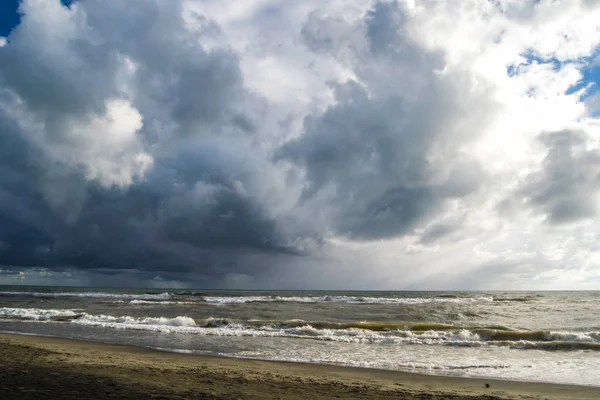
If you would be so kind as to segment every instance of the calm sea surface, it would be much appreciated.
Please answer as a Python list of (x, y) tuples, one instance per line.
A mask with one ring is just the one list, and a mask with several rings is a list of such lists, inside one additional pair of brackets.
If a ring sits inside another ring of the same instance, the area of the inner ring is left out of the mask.
[(0, 286), (0, 331), (47, 335), (150, 347), (172, 351), (237, 357), (306, 362), (404, 370), (424, 373), (594, 385), (600, 385), (600, 292), (431, 292), (249, 291), (169, 290)]

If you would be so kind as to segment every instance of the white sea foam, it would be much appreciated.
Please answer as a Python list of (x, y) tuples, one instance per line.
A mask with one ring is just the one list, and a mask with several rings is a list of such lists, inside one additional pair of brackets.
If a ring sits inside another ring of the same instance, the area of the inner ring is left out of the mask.
[[(497, 341), (487, 342), (477, 334), (465, 329), (454, 331), (450, 330), (444, 331), (433, 330), (422, 332), (401, 331), (393, 332), (376, 332), (368, 330), (354, 328), (344, 329), (324, 329), (316, 328), (308, 324), (303, 326), (286, 328), (271, 325), (257, 326), (250, 326), (240, 322), (230, 322), (225, 319), (211, 318), (205, 320), (199, 324), (189, 317), (179, 317), (170, 319), (162, 318), (139, 318), (129, 317), (95, 316), (85, 314), (80, 318), (72, 322), (78, 324), (100, 326), (109, 328), (150, 330), (159, 332), (196, 334), (206, 336), (233, 336), (308, 338), (318, 340), (351, 343), (376, 343), (422, 345), (435, 345), (477, 347), (493, 345), (520, 348), (535, 348), (537, 342), (532, 342), (523, 347), (524, 341)], [(561, 343), (572, 343), (584, 342), (582, 336), (572, 337), (566, 332), (553, 332)], [(591, 338), (586, 342), (596, 343), (599, 332), (590, 332), (586, 334)]]
[(414, 361), (410, 362), (381, 360), (381, 358), (372, 360), (357, 360), (345, 357), (343, 361), (339, 361), (335, 354), (331, 355), (321, 353), (317, 353), (317, 358), (311, 358), (286, 355), (282, 356), (279, 354), (268, 354), (252, 351), (243, 351), (235, 354), (234, 357), (239, 358), (244, 358), (263, 359), (273, 361), (293, 362), (325, 364), (336, 364), (355, 367), (401, 370), (409, 370), (422, 372), (435, 371), (456, 371), (482, 369), (506, 369), (511, 367), (505, 363), (500, 363), (488, 364), (484, 363), (470, 364), (467, 363), (463, 364), (443, 364), (431, 362), (422, 362)]
[(196, 302), (182, 301), (163, 301), (141, 300), (131, 300), (127, 303), (133, 305), (183, 305), (196, 304)]
[[(355, 296), (333, 295), (325, 295), (323, 296), (204, 296), (200, 298), (206, 303), (215, 305), (238, 304), (257, 302), (271, 302), (330, 303), (371, 304), (415, 304), (438, 303), (450, 303), (465, 304), (494, 302), (494, 298), (488, 296), (466, 297), (392, 297)], [(174, 301), (172, 293), (146, 294), (116, 293), (100, 292), (58, 292), (54, 293), (34, 292), (2, 291), (0, 295), (9, 296), (56, 297), (104, 298), (109, 299), (134, 300), (141, 302), (136, 303), (142, 305), (141, 301), (172, 301), (172, 303), (165, 302), (161, 304), (173, 304), (194, 303), (184, 301), (180, 302)]]
[(266, 323), (258, 325), (254, 322), (232, 321), (221, 318), (209, 318), (199, 321), (186, 316), (180, 316), (173, 318), (100, 315), (93, 315), (70, 309), (8, 308), (0, 308), (0, 317), (41, 321), (55, 320), (60, 317), (73, 319), (69, 323), (118, 329), (142, 330), (169, 333), (180, 333), (207, 336), (269, 337), (306, 338), (318, 340), (348, 343), (359, 343), (458, 346), (471, 347), (496, 346), (523, 349), (538, 348), (551, 349), (549, 345), (571, 343), (574, 349), (583, 344), (588, 347), (600, 344), (600, 332), (593, 331), (583, 332), (554, 331), (545, 333), (540, 341), (528, 340), (489, 340), (468, 329), (453, 329), (420, 331), (400, 330), (382, 332), (357, 328), (319, 328), (308, 324), (286, 328), (285, 324)]
[(173, 353), (186, 354), (202, 354), (202, 352), (193, 350), (176, 348), (153, 347), (152, 347), (150, 347), (156, 350)]
[(233, 357), (341, 365), (396, 370), (404, 370), (417, 372), (456, 376), (483, 377), (499, 379), (524, 380), (578, 384), (597, 384), (596, 372), (600, 365), (597, 353), (573, 352), (567, 355), (563, 352), (534, 352), (524, 356), (522, 352), (508, 348), (466, 348), (451, 346), (433, 348), (429, 346), (389, 346), (381, 347), (348, 345), (344, 343), (329, 343), (325, 346), (312, 346), (304, 340), (297, 343), (287, 343), (250, 350), (235, 352)]
[(50, 309), (28, 308), (8, 308), (4, 307), (0, 309), (0, 317), (11, 318), (37, 320), (46, 320), (59, 317), (76, 317), (77, 315), (81, 315), (81, 311), (70, 309)]
[(32, 292), (18, 292), (14, 291), (10, 292), (5, 291), (0, 293), (0, 297), (2, 295), (31, 296), (36, 297), (70, 297), (93, 298), (125, 299), (150, 300), (166, 300), (171, 298), (171, 294), (166, 292), (158, 294), (136, 294), (118, 293), (96, 292), (58, 292), (54, 293)]
[(91, 315), (85, 314), (80, 318), (72, 322), (75, 323), (85, 325), (93, 325), (113, 327), (117, 328), (146, 329), (145, 327), (149, 327), (148, 330), (160, 330), (160, 327), (197, 327), (197, 326), (193, 319), (185, 316), (179, 316), (174, 318), (152, 317), (145, 317), (139, 318), (127, 316)]
[(418, 298), (396, 297), (347, 296), (337, 296), (327, 295), (325, 296), (204, 296), (203, 298), (206, 303), (215, 304), (237, 304), (255, 302), (285, 302), (318, 303), (327, 302), (340, 303), (363, 304), (414, 304), (437, 303), (485, 303), (494, 301), (493, 297), (483, 297), (445, 298)]
[(580, 332), (556, 331), (552, 331), (545, 334), (545, 338), (552, 341), (575, 342), (583, 342), (600, 343), (600, 332)]

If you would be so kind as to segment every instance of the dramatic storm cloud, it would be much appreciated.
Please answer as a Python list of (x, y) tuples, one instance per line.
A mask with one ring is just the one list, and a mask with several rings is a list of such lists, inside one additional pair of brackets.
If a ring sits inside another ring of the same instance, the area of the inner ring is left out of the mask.
[(600, 187), (600, 126), (597, 85), (600, 78), (600, 2), (586, 1), (415, 2), (407, 1), (252, 1), (235, 7), (213, 0), (78, 0), (22, 0), (0, 46), (0, 283), (50, 283), (136, 286), (426, 288), (591, 288), (600, 277), (598, 191)]

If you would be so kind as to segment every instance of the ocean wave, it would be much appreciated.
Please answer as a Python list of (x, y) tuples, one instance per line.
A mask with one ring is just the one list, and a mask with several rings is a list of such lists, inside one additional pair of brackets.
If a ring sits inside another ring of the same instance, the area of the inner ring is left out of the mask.
[(0, 310), (0, 318), (14, 319), (35, 320), (39, 321), (50, 320), (58, 321), (63, 320), (70, 320), (79, 317), (84, 314), (80, 310), (70, 309), (50, 309), (28, 308), (12, 308), (2, 307)]
[(498, 302), (530, 302), (538, 300), (537, 297), (533, 296), (528, 296), (524, 297), (507, 297), (509, 298), (501, 297), (497, 297), (493, 298), (493, 301)]
[(254, 326), (266, 326), (274, 328), (289, 328), (300, 327), (309, 325), (318, 329), (357, 329), (381, 332), (406, 331), (412, 330), (414, 331), (445, 330), (453, 328), (453, 325), (449, 324), (429, 322), (409, 322), (387, 321), (357, 321), (345, 322), (323, 321), (306, 321), (301, 319), (283, 320), (285, 321), (273, 320), (266, 320), (250, 319), (244, 323)]
[(169, 319), (96, 316), (84, 316), (72, 322), (77, 324), (99, 326), (107, 328), (143, 330), (150, 330), (166, 333), (183, 333), (207, 336), (215, 336), (280, 337), (352, 343), (375, 344), (384, 344), (471, 347), (508, 347), (516, 349), (561, 350), (591, 350), (600, 351), (600, 342), (542, 341), (537, 342), (524, 340), (506, 341), (487, 341), (476, 333), (465, 329), (454, 331), (431, 331), (377, 332), (355, 328), (345, 329), (323, 329), (308, 325), (286, 328), (267, 326), (254, 326), (222, 319), (210, 319), (199, 323), (185, 317), (180, 317)]
[[(261, 359), (273, 361), (310, 363), (340, 365), (355, 367), (361, 367), (383, 369), (417, 371), (421, 372), (432, 371), (450, 371), (472, 370), (487, 369), (498, 370), (512, 368), (507, 364), (482, 364), (441, 364), (422, 362), (400, 362), (396, 361), (392, 362), (379, 360), (353, 360), (335, 361), (335, 358), (327, 357), (312, 357), (310, 358), (282, 356), (273, 354), (267, 354), (251, 351), (241, 351), (232, 356), (238, 358), (244, 358)], [(176, 352), (179, 349), (163, 349), (163, 350)], [(531, 367), (530, 365), (525, 367)]]
[(600, 332), (562, 332), (550, 331), (544, 336), (548, 339), (552, 341), (580, 342), (593, 342), (600, 343)]
[(253, 296), (237, 295), (216, 296), (203, 293), (190, 291), (170, 293), (166, 292), (160, 293), (123, 293), (101, 292), (39, 292), (17, 291), (0, 291), (0, 296), (16, 296), (53, 298), (70, 297), (108, 299), (159, 301), (198, 301), (213, 305), (230, 305), (250, 303), (275, 302), (320, 303), (378, 304), (401, 304), (414, 305), (436, 303), (473, 304), (499, 302), (524, 302), (536, 300), (534, 296), (517, 297), (477, 296), (467, 296), (455, 294), (440, 294), (429, 297), (400, 297), (393, 295), (387, 296), (353, 295), (305, 295), (301, 296), (269, 295), (257, 295)]
[[(242, 321), (220, 318), (193, 319), (186, 316), (179, 316), (174, 318), (160, 317), (143, 317), (100, 315), (92, 315), (77, 310), (67, 309), (63, 310), (30, 308), (0, 308), (0, 317), (11, 319), (27, 319), (37, 321), (59, 321), (82, 325), (116, 329), (146, 330), (165, 333), (178, 333), (213, 336), (283, 337), (353, 343), (415, 345), (430, 345), (476, 347), (508, 347), (516, 349), (561, 350), (589, 350), (600, 351), (600, 331), (573, 332), (567, 331), (520, 331), (498, 330), (483, 328), (463, 328), (445, 324), (427, 323), (383, 323), (363, 322), (349, 323), (327, 322), (311, 322), (299, 320), (277, 321), (252, 320)], [(389, 329), (395, 325), (399, 329)]]
[(413, 298), (403, 297), (382, 297), (360, 296), (345, 296), (326, 295), (322, 296), (203, 296), (202, 298), (206, 303), (219, 305), (238, 304), (260, 302), (287, 302), (310, 303), (340, 303), (363, 304), (415, 304), (438, 303), (486, 303), (495, 301), (493, 297), (417, 297)]
[(197, 325), (193, 319), (185, 316), (179, 316), (174, 318), (156, 317), (141, 317), (121, 316), (99, 315), (93, 315), (85, 314), (81, 317), (71, 322), (83, 325), (97, 325), (114, 327), (118, 328), (147, 327), (197, 327)]
[(96, 292), (56, 292), (52, 293), (36, 292), (30, 292), (5, 291), (0, 292), (0, 296), (21, 296), (44, 297), (48, 298), (65, 297), (97, 298), (120, 299), (154, 300), (166, 300), (171, 298), (171, 294), (166, 292), (155, 294), (136, 294), (118, 293)]
[(131, 300), (127, 303), (133, 305), (184, 305), (197, 304), (197, 302), (189, 301), (176, 301), (148, 300)]

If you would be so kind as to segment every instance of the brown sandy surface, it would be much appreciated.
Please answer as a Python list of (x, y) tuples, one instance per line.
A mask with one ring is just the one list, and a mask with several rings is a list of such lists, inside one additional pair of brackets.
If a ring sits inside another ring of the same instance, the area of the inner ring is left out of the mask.
[(285, 363), (166, 353), (142, 348), (95, 343), (56, 338), (0, 334), (0, 399), (175, 399), (426, 399), (430, 400), (451, 399), (489, 400), (496, 399), (600, 399), (600, 388), (432, 376), (392, 371), (294, 363)]

